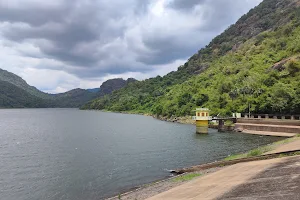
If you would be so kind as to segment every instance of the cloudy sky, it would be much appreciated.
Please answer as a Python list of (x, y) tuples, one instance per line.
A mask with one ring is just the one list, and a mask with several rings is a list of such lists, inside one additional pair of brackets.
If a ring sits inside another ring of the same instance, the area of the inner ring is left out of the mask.
[(62, 92), (75, 88), (90, 88), (99, 87), (102, 82), (108, 79), (118, 77), (126, 78), (133, 77), (140, 80), (158, 75), (164, 75), (169, 72), (175, 70), (187, 60), (190, 56), (209, 43), (212, 39), (249, 10), (259, 4), (262, 0), (53, 0), (49, 1), (41, 0), (0, 0), (0, 68), (13, 72), (20, 76), (30, 84), (44, 91), (53, 93)]

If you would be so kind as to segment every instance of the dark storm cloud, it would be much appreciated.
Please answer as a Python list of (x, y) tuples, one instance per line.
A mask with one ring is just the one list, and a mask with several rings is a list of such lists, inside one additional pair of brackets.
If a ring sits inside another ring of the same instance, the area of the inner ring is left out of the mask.
[[(166, 37), (146, 37), (143, 41), (145, 45), (149, 48), (153, 50), (153, 53), (140, 54), (138, 57), (139, 61), (151, 65), (166, 64), (170, 62), (179, 58), (184, 58), (192, 55), (196, 52), (199, 47), (199, 43), (197, 42), (193, 44), (185, 43), (185, 41), (181, 39), (177, 38), (173, 36), (170, 36)], [(184, 37), (185, 39), (188, 37)]]
[[(52, 8), (48, 9), (42, 6), (37, 7), (13, 8), (1, 7), (0, 11), (5, 11), (0, 13), (0, 20), (14, 23), (15, 25), (4, 30), (3, 31), (3, 36), (11, 40), (21, 42), (25, 40), (44, 39), (51, 45), (45, 45), (40, 42), (36, 43), (44, 54), (50, 58), (57, 59), (68, 64), (79, 65), (85, 67), (96, 65), (98, 61), (108, 54), (108, 52), (98, 52), (98, 46), (94, 46), (90, 43), (98, 43), (99, 46), (104, 45), (115, 37), (118, 37), (122, 32), (123, 24), (118, 24), (114, 27), (114, 23), (122, 18), (122, 12), (115, 9), (108, 13), (102, 6), (104, 2), (94, 5), (92, 0), (86, 3), (63, 1), (65, 2)], [(79, 51), (82, 45), (86, 47), (85, 51)], [(110, 8), (114, 8), (112, 4)], [(25, 23), (20, 25), (20, 22)]]
[[(44, 58), (52, 59), (60, 63), (58, 68), (68, 73), (74, 74), (79, 77), (91, 77), (102, 76), (106, 74), (117, 74), (129, 72), (142, 72), (151, 71), (153, 65), (167, 64), (179, 59), (184, 59), (196, 52), (241, 15), (256, 4), (247, 0), (217, 0), (213, 1), (205, 0), (174, 0), (164, 6), (164, 12), (169, 12), (168, 16), (160, 15), (159, 8), (154, 7), (158, 0), (80, 0), (55, 0), (49, 1), (27, 0), (12, 0), (7, 3), (0, 3), (0, 36), (12, 42), (24, 44), (28, 43), (32, 44), (40, 50)], [(23, 56), (27, 56), (26, 52), (20, 51)], [(45, 66), (38, 65), (35, 67), (45, 68)], [(31, 52), (30, 57), (36, 57)]]
[(97, 58), (95, 58), (87, 52), (75, 53), (74, 50), (79, 43), (85, 43), (92, 42), (98, 40), (100, 36), (87, 24), (70, 23), (70, 24), (58, 25), (61, 27), (55, 27), (55, 25), (48, 24), (42, 27), (14, 27), (3, 31), (3, 35), (7, 38), (11, 40), (21, 42), (25, 40), (32, 39), (44, 39), (48, 41), (51, 45), (44, 45), (43, 42), (38, 42), (36, 43), (44, 54), (51, 58), (57, 59), (63, 61), (73, 64), (88, 65), (97, 62)]
[(33, 26), (39, 26), (44, 24), (48, 22), (57, 22), (61, 20), (64, 16), (64, 13), (68, 12), (69, 9), (62, 5), (62, 7), (58, 7), (50, 8), (42, 4), (39, 6), (33, 5), (29, 8), (27, 7), (23, 7), (22, 8), (21, 3), (19, 7), (9, 7), (9, 6), (5, 4), (0, 2), (0, 17), (1, 21), (5, 21), (13, 23), (18, 22), (28, 23), (29, 24)]
[[(216, 0), (212, 1), (206, 0), (174, 0), (167, 6), (173, 9), (176, 9), (186, 14), (189, 12), (191, 16), (199, 17), (199, 20), (203, 20), (200, 25), (191, 29), (179, 29), (177, 35), (167, 35), (167, 34), (148, 37), (144, 37), (143, 43), (155, 52), (151, 54), (140, 54), (138, 58), (140, 61), (149, 64), (167, 63), (179, 57), (183, 58), (191, 56), (201, 48), (208, 44), (210, 40), (237, 20), (242, 14), (246, 13), (249, 8), (244, 1), (228, 0)], [(259, 1), (254, 2), (253, 0), (251, 5), (256, 5)], [(249, 1), (247, 1), (249, 5)], [(188, 42), (193, 41), (195, 42)]]

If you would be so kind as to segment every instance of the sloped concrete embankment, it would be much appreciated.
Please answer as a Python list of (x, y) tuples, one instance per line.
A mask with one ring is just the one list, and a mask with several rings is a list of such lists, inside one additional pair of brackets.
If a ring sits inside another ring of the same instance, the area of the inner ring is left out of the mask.
[[(157, 195), (148, 199), (149, 200), (159, 200), (176, 199), (180, 200), (189, 199), (268, 199), (277, 199), (296, 200), (300, 199), (300, 192), (299, 188), (300, 178), (300, 158), (299, 154), (300, 150), (299, 142), (300, 140), (296, 139), (293, 142), (280, 146), (268, 155), (259, 156), (245, 159), (239, 159), (231, 161), (215, 163), (193, 167), (188, 169), (183, 169), (182, 172), (188, 172), (200, 169), (222, 164), (228, 165), (233, 164), (207, 176), (198, 178), (187, 183)], [(281, 157), (283, 156), (292, 156), (290, 157)]]
[(300, 121), (298, 120), (285, 120), (265, 119), (238, 119), (236, 124), (235, 125), (235, 130), (246, 133), (253, 134), (264, 135), (277, 136), (288, 137), (292, 137), (300, 133)]
[(150, 198), (147, 200), (171, 200), (175, 199), (179, 200), (194, 199), (204, 199), (208, 200), (213, 199), (278, 199), (295, 200), (300, 198), (300, 192), (299, 188), (300, 178), (299, 174), (300, 164), (299, 166), (300, 156), (292, 156), (294, 157), (272, 159), (270, 160), (256, 161), (236, 164), (206, 176), (198, 178), (187, 183)]

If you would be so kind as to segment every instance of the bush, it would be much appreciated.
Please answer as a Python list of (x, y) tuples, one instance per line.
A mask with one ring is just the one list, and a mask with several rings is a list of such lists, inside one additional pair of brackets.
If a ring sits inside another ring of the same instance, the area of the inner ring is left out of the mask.
[(288, 70), (291, 75), (296, 75), (294, 74), (300, 71), (300, 62), (295, 59), (291, 59), (286, 65), (287, 70)]

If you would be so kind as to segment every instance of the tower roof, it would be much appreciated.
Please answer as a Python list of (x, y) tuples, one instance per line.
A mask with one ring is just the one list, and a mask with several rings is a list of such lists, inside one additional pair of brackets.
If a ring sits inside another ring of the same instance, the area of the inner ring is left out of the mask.
[(209, 111), (209, 109), (207, 108), (196, 108), (196, 111)]

